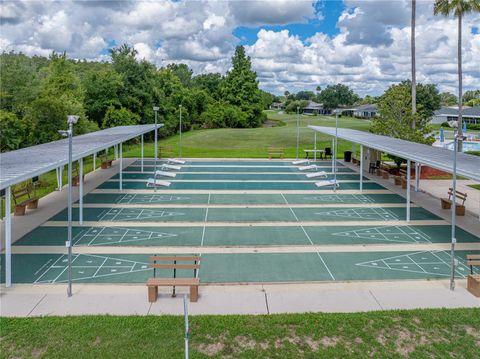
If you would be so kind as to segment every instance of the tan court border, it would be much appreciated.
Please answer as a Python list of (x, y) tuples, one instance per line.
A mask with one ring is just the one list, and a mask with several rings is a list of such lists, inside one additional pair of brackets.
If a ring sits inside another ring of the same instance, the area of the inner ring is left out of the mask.
[[(194, 174), (200, 174), (217, 175), (221, 174), (222, 175), (226, 174), (231, 175), (245, 174), (245, 175), (249, 174), (256, 175), (291, 175), (304, 176), (309, 173), (314, 173), (313, 171), (305, 172), (192, 172), (177, 172), (177, 174), (187, 175)], [(153, 174), (155, 171), (143, 171), (145, 172), (137, 171), (132, 171), (124, 170), (123, 173), (134, 174)], [(338, 171), (337, 174), (344, 175), (352, 175), (359, 176), (356, 172), (342, 172)], [(325, 171), (325, 173), (333, 175), (335, 173)], [(367, 178), (364, 178), (365, 181), (371, 181)], [(276, 181), (273, 178), (272, 181)]]
[[(403, 221), (327, 221), (323, 222), (317, 221), (309, 221), (299, 222), (295, 221), (261, 222), (214, 222), (194, 221), (190, 222), (182, 221), (154, 222), (117, 221), (113, 222), (109, 221), (85, 221), (80, 226), (78, 221), (73, 221), (72, 225), (80, 227), (166, 227), (190, 226), (191, 227), (237, 227), (241, 226), (252, 227), (262, 227), (275, 226), (279, 227), (298, 226), (366, 226), (380, 226), (433, 225), (444, 225), (448, 224), (445, 220), (413, 220), (409, 222)], [(47, 221), (41, 226), (65, 227), (67, 223), (66, 221)]]
[[(166, 178), (170, 182), (176, 182), (199, 183), (314, 183), (319, 181), (321, 179), (307, 180), (273, 180), (275, 179), (269, 180), (192, 180), (187, 179), (183, 180), (178, 180)], [(131, 182), (146, 182), (146, 179), (122, 179), (122, 183)], [(359, 180), (338, 180), (339, 183), (359, 183)], [(111, 179), (106, 182), (119, 182), (119, 179)], [(368, 180), (364, 180), (364, 183), (369, 183), (373, 181)], [(196, 191), (201, 191), (200, 189)]]
[[(74, 254), (142, 254), (165, 253), (188, 254), (194, 253), (203, 254), (228, 254), (251, 253), (301, 253), (362, 252), (384, 252), (425, 251), (446, 251), (450, 250), (450, 243), (418, 243), (414, 244), (404, 243), (394, 244), (360, 244), (338, 245), (334, 244), (328, 245), (318, 245), (314, 244), (298, 245), (264, 246), (164, 246), (74, 246)], [(19, 254), (26, 254), (57, 253), (65, 254), (65, 248), (62, 246), (16, 246), (12, 248), (12, 253)], [(459, 243), (456, 250), (476, 250), (480, 249), (480, 244), (474, 243)]]
[[(120, 203), (89, 203), (83, 205), (83, 208), (208, 208), (240, 208), (238, 209), (254, 208), (310, 208), (314, 209), (319, 208), (353, 208), (351, 207), (360, 208), (406, 208), (406, 203), (387, 203), (383, 204), (379, 203), (358, 203), (350, 204), (346, 203), (338, 204), (291, 204), (291, 205), (283, 203), (275, 204), (207, 204), (173, 204), (151, 203), (130, 203), (126, 204)], [(74, 204), (73, 207), (78, 208), (79, 204)], [(412, 204), (411, 208), (419, 206)]]

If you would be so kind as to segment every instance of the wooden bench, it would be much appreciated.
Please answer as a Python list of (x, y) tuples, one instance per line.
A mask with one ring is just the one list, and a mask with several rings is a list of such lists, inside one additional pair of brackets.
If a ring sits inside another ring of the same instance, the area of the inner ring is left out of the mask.
[[(456, 201), (456, 207), (455, 212), (457, 216), (464, 216), (465, 214), (465, 206), (464, 204), (467, 198), (467, 193), (459, 192), (460, 191), (455, 191), (455, 196), (462, 202), (460, 203)], [(453, 188), (449, 188), (448, 194), (448, 198), (442, 198), (441, 201), (441, 205), (442, 209), (451, 209), (453, 192)]]
[[(156, 302), (158, 295), (158, 287), (163, 286), (173, 286), (172, 298), (176, 296), (175, 289), (176, 286), (183, 286), (190, 287), (190, 302), (196, 302), (198, 299), (198, 288), (200, 283), (197, 277), (197, 272), (200, 268), (200, 256), (152, 256), (148, 259), (152, 262), (148, 266), (153, 269), (153, 278), (148, 279), (147, 283), (148, 291), (148, 298), (149, 302)], [(173, 278), (156, 278), (156, 269), (173, 269)], [(176, 275), (177, 269), (189, 269), (193, 270), (193, 277), (189, 278), (177, 278)], [(192, 264), (177, 263), (179, 262), (194, 262)], [(168, 262), (168, 261), (173, 263), (157, 263), (160, 262)]]
[(467, 290), (475, 296), (480, 298), (480, 274), (474, 274), (473, 269), (474, 266), (479, 266), (480, 268), (480, 254), (476, 255), (472, 254), (468, 255), (467, 256), (467, 265), (470, 266), (471, 273), (470, 274), (467, 278)]
[(387, 179), (388, 180), (390, 176), (389, 168), (386, 166), (382, 164), (379, 169), (379, 172), (383, 179)]
[(407, 185), (407, 178), (406, 180), (407, 175), (407, 171), (402, 169), (400, 169), (398, 175), (397, 174), (394, 178), (394, 181), (395, 185), (402, 185), (400, 186), (404, 189), (406, 189)]
[(15, 205), (14, 212), (14, 216), (21, 216), (25, 215), (26, 208), (33, 209), (37, 209), (39, 200), (35, 195), (34, 190), (32, 183), (26, 185), (12, 190), (12, 197)]
[(159, 146), (159, 158), (165, 158), (174, 157), (175, 154), (172, 146), (168, 146), (164, 145), (166, 146)]
[(102, 169), (106, 169), (112, 166), (113, 160), (114, 159), (108, 159), (108, 158), (107, 154), (103, 154), (100, 156), (101, 160), (101, 167)]
[(269, 159), (272, 159), (272, 157), (276, 156), (283, 160), (284, 156), (284, 148), (282, 147), (269, 147), (268, 151), (269, 155)]

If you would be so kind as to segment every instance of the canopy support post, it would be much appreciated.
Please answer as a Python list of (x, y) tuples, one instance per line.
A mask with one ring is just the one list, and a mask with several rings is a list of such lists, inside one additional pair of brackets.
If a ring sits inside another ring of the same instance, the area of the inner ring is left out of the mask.
[(6, 287), (11, 287), (11, 233), (12, 235), (11, 226), (11, 188), (10, 186), (5, 189), (5, 223), (4, 227), (5, 231), (5, 283)]
[(82, 225), (83, 223), (83, 174), (83, 158), (80, 158), (79, 161), (79, 224)]
[(314, 161), (316, 164), (316, 155), (317, 151), (316, 153), (317, 147), (317, 140), (316, 131), (314, 131)]
[(410, 219), (411, 195), (411, 183), (410, 185), (411, 179), (411, 160), (407, 158), (407, 177), (406, 179), (407, 183), (406, 196), (407, 194), (406, 213), (406, 221), (410, 223)]
[(421, 164), (416, 162), (415, 165), (415, 192), (418, 192), (419, 190), (420, 179), (421, 171)]
[(116, 160), (118, 160), (119, 156), (118, 158), (118, 145), (114, 145), (114, 155)]
[(363, 145), (360, 145), (360, 192), (364, 191), (363, 190), (363, 168), (364, 164), (363, 155)]
[(141, 138), (141, 171), (143, 174), (144, 170), (144, 136), (142, 133)]
[(97, 170), (96, 169), (96, 157), (97, 153), (95, 153), (97, 152), (93, 153), (93, 171)]
[(123, 171), (123, 154), (122, 143), (120, 143), (120, 148), (119, 153), (120, 151), (119, 158), (119, 190), (122, 191), (123, 183), (122, 184), (123, 178), (122, 179)]

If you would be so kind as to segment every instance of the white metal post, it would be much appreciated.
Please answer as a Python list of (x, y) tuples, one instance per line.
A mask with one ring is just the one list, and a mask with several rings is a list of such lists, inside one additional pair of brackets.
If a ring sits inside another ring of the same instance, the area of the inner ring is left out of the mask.
[(68, 159), (68, 194), (67, 207), (68, 221), (67, 240), (66, 245), (68, 252), (68, 265), (67, 276), (68, 280), (67, 293), (68, 297), (72, 297), (72, 155), (73, 147), (72, 149), (73, 135), (73, 123), (69, 121), (69, 127), (68, 136), (69, 142)]
[(180, 112), (180, 116), (179, 133), (179, 157), (182, 158), (182, 105), (179, 105)]
[(56, 173), (57, 187), (57, 191), (60, 191), (61, 190), (60, 181), (60, 167), (57, 167), (56, 169)]
[(317, 152), (316, 153), (317, 147), (317, 140), (316, 133), (318, 132), (314, 131), (314, 161), (316, 164), (316, 154)]
[(418, 192), (419, 190), (419, 186), (421, 171), (421, 164), (417, 162), (415, 164), (415, 192)]
[(83, 158), (80, 158), (79, 161), (79, 187), (79, 224), (82, 225), (83, 223)]
[(298, 161), (299, 155), (299, 108), (297, 105), (297, 130), (296, 147), (296, 158)]
[(157, 125), (157, 115), (159, 108), (160, 107), (154, 106), (153, 109), (155, 113), (155, 119), (154, 138), (154, 173), (156, 173), (157, 167), (157, 149), (158, 151), (157, 144), (157, 137), (158, 132)]
[(360, 145), (360, 192), (364, 191), (363, 190), (363, 168), (364, 162), (363, 157), (363, 145)]
[(141, 171), (143, 174), (144, 170), (144, 136), (142, 133), (141, 138)]
[(188, 316), (188, 312), (187, 295), (185, 293), (183, 300), (184, 306), (184, 310), (185, 330), (185, 358), (188, 359), (189, 357), (189, 350), (188, 346), (189, 338), (189, 327)]
[(4, 227), (5, 231), (5, 283), (6, 287), (11, 287), (11, 188), (10, 186), (5, 189), (5, 223)]
[(97, 153), (95, 152), (93, 155), (93, 171), (97, 170), (96, 169), (96, 157)]
[(333, 154), (332, 157), (332, 172), (334, 171), (335, 161), (335, 152), (334, 154), (335, 148), (335, 139), (333, 136), (332, 141), (332, 148), (331, 150)]
[(406, 196), (407, 194), (406, 214), (406, 221), (409, 222), (410, 222), (410, 211), (411, 203), (410, 205), (411, 199), (410, 201), (411, 195), (411, 183), (410, 185), (411, 179), (411, 160), (409, 159), (407, 159), (407, 180), (406, 178), (407, 183)]
[(123, 177), (122, 179), (123, 169), (123, 154), (122, 143), (120, 143), (120, 147), (119, 168), (119, 190), (122, 191), (123, 183), (122, 184)]
[(452, 198), (451, 215), (451, 269), (450, 290), (454, 290), (455, 286), (455, 269), (456, 265), (455, 260), (455, 255), (456, 233), (456, 172), (457, 162), (456, 164), (457, 158), (457, 143), (458, 141), (457, 134), (458, 136), (456, 128), (454, 131), (454, 144), (453, 155), (454, 159), (453, 164), (452, 192), (453, 192)]

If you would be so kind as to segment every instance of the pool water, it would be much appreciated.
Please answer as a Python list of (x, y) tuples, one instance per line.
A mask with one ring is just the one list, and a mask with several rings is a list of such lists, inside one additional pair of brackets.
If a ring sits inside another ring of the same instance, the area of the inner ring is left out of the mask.
[[(464, 141), (463, 144), (463, 150), (464, 152), (473, 151), (480, 151), (480, 142), (468, 141)], [(453, 150), (453, 147), (454, 143), (452, 142), (446, 145), (446, 149)]]

